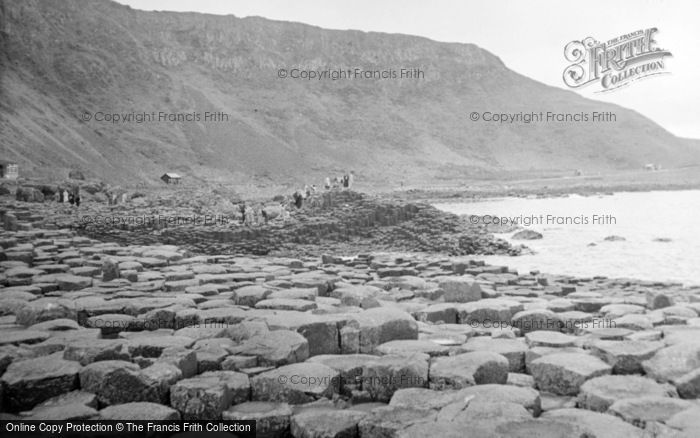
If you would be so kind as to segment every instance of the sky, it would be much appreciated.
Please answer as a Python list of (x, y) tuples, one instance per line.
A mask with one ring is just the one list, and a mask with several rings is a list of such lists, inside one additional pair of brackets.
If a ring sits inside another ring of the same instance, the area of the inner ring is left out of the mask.
[(654, 76), (609, 93), (594, 93), (601, 88), (594, 86), (575, 90), (585, 97), (610, 102), (633, 109), (655, 121), (675, 135), (700, 139), (700, 2), (696, 0), (589, 0), (582, 2), (549, 0), (316, 0), (116, 0), (135, 9), (197, 12), (241, 17), (258, 16), (276, 20), (300, 22), (330, 29), (371, 31), (417, 35), (444, 42), (473, 43), (495, 54), (512, 70), (549, 85), (569, 89), (562, 81), (562, 72), (570, 63), (564, 57), (564, 47), (568, 42), (590, 37), (603, 42), (640, 29), (659, 28), (655, 38), (658, 47), (668, 50), (673, 56), (664, 60), (670, 74)]

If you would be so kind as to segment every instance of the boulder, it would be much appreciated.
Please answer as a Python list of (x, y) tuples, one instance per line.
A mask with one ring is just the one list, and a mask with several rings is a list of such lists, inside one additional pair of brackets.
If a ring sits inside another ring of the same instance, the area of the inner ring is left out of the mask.
[(361, 380), (362, 385), (361, 390), (367, 392), (372, 400), (383, 402), (388, 402), (396, 391), (403, 388), (428, 386), (428, 355), (419, 353), (410, 355), (391, 355), (383, 356), (368, 362), (363, 366)]
[(675, 391), (666, 385), (662, 385), (651, 379), (640, 376), (616, 375), (607, 375), (594, 378), (585, 382), (581, 387), (577, 402), (578, 406), (587, 409), (600, 412), (605, 412), (614, 403), (619, 400), (627, 398), (637, 398), (647, 396), (663, 397), (675, 395)]
[(81, 367), (78, 363), (62, 359), (59, 352), (58, 355), (54, 355), (23, 360), (18, 360), (11, 363), (0, 379), (2, 386), (3, 410), (13, 412), (29, 409), (36, 405), (48, 399), (68, 392), (78, 388), (78, 377)]
[(296, 438), (345, 438), (358, 437), (357, 430), (357, 425), (363, 418), (367, 416), (366, 412), (352, 410), (326, 409), (314, 409), (312, 410), (306, 410), (292, 416), (290, 429), (292, 435)]
[(498, 323), (510, 323), (513, 316), (523, 310), (523, 305), (517, 301), (499, 298), (489, 298), (474, 302), (462, 304), (457, 308), (458, 316), (458, 322), (462, 324), (469, 324), (478, 323), (492, 326)]
[(256, 422), (256, 436), (270, 438), (282, 438), (286, 437), (289, 429), (292, 412), (291, 406), (286, 403), (258, 402), (245, 402), (231, 407), (222, 413), (222, 419), (230, 421), (253, 420)]
[(339, 392), (340, 382), (340, 372), (320, 363), (306, 362), (282, 366), (276, 369), (264, 372), (251, 378), (252, 400), (257, 401), (267, 401), (284, 402), (292, 404), (300, 404), (310, 402), (325, 397), (329, 398), (334, 394)]
[(525, 229), (512, 234), (511, 238), (515, 240), (534, 240), (543, 239), (543, 235), (540, 233), (529, 229)]
[(444, 291), (444, 301), (449, 302), (463, 303), (477, 301), (482, 298), (482, 289), (480, 284), (472, 278), (467, 276), (454, 276), (450, 277), (445, 277), (441, 278), (438, 284), (440, 289)]
[(518, 328), (523, 334), (534, 331), (548, 330), (549, 331), (563, 331), (564, 327), (564, 323), (559, 315), (551, 311), (544, 309), (532, 309), (530, 310), (524, 310), (513, 315), (511, 322), (511, 324), (514, 328)]
[(125, 403), (143, 401), (157, 403), (162, 403), (165, 389), (169, 380), (176, 379), (177, 375), (168, 377), (165, 381), (155, 379), (147, 373), (142, 371), (140, 367), (134, 363), (116, 360), (94, 362), (84, 367), (79, 373), (81, 389), (96, 394), (101, 405), (113, 405)]
[(366, 310), (356, 314), (352, 314), (349, 316), (359, 324), (359, 353), (372, 353), (378, 345), (394, 340), (409, 339), (418, 339), (418, 330), (416, 321), (407, 313), (396, 309), (380, 307)]
[(577, 395), (581, 386), (586, 380), (610, 373), (612, 368), (601, 360), (591, 355), (578, 353), (556, 353), (546, 355), (535, 360), (530, 364), (529, 368), (539, 390), (561, 395)]
[(679, 399), (661, 396), (646, 396), (635, 398), (626, 398), (617, 401), (610, 406), (608, 413), (619, 417), (635, 426), (644, 428), (648, 423), (657, 422), (666, 422), (675, 415), (696, 406), (696, 405), (688, 401)]
[(250, 398), (250, 383), (247, 375), (232, 371), (211, 371), (191, 378), (179, 381), (170, 388), (170, 404), (181, 413), (183, 420), (216, 420), (222, 418), (222, 413), (234, 404), (245, 402)]
[(615, 341), (598, 340), (592, 343), (590, 347), (593, 354), (597, 356), (613, 367), (613, 374), (639, 374), (643, 373), (642, 362), (651, 358), (659, 350), (664, 347), (664, 343), (657, 341), (635, 341), (631, 340)]
[(543, 419), (550, 419), (563, 421), (578, 425), (587, 431), (590, 437), (601, 438), (616, 438), (620, 437), (635, 438), (643, 438), (645, 435), (642, 429), (637, 428), (615, 416), (581, 409), (565, 408), (567, 409), (557, 409), (545, 412), (542, 416)]
[(394, 437), (402, 430), (407, 428), (417, 423), (428, 422), (434, 422), (437, 418), (436, 413), (427, 409), (400, 407), (402, 406), (385, 406), (374, 409), (358, 423), (359, 437)]
[(519, 339), (506, 339), (494, 338), (486, 336), (478, 336), (469, 339), (466, 344), (459, 348), (465, 351), (489, 351), (500, 354), (509, 361), (509, 372), (522, 372), (525, 368), (525, 354), (528, 349), (527, 345)]
[(441, 357), (436, 358), (431, 365), (429, 380), (431, 388), (439, 389), (450, 388), (460, 389), (467, 386), (493, 383), (506, 384), (510, 363), (504, 356), (496, 353), (484, 351), (474, 351), (453, 356)]
[(296, 332), (285, 330), (274, 330), (267, 333), (254, 336), (244, 341), (240, 345), (228, 348), (229, 352), (234, 355), (253, 356), (258, 357), (258, 364), (262, 366), (280, 366), (298, 362), (302, 362), (309, 357), (309, 343), (303, 336)]
[(700, 368), (700, 340), (693, 342), (685, 342), (673, 345), (659, 350), (649, 359), (642, 362), (642, 366), (647, 375), (661, 382), (672, 381), (679, 379), (690, 372)]
[(102, 281), (107, 282), (116, 279), (120, 278), (120, 270), (118, 264), (114, 261), (110, 259), (106, 259), (102, 265)]

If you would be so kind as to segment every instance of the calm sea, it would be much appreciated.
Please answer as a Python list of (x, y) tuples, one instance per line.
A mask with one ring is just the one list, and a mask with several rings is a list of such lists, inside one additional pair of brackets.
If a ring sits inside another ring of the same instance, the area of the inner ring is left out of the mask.
[[(457, 214), (488, 215), (486, 221), (518, 223), (522, 228), (537, 231), (543, 235), (543, 239), (523, 241), (510, 239), (514, 232), (495, 235), (515, 243), (523, 243), (534, 250), (536, 254), (516, 257), (500, 256), (483, 257), (487, 262), (505, 265), (523, 272), (534, 270), (555, 274), (636, 278), (645, 280), (681, 282), (685, 285), (700, 285), (700, 190), (682, 191), (626, 192), (602, 196), (585, 196), (572, 195), (567, 197), (534, 199), (526, 198), (503, 198), (472, 202), (435, 204), (437, 208)], [(625, 240), (604, 240), (609, 236), (619, 236)]]

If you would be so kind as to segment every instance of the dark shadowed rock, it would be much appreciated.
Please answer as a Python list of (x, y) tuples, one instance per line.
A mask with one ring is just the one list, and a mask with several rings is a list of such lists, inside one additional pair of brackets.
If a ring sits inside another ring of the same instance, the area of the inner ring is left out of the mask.
[(250, 382), (246, 374), (230, 371), (215, 371), (204, 373), (198, 376), (180, 381), (170, 388), (170, 404), (181, 413), (183, 419), (188, 420), (192, 419), (211, 420), (222, 419), (222, 413), (233, 404), (241, 403), (250, 399)]
[(258, 402), (246, 402), (233, 406), (222, 413), (222, 419), (231, 421), (248, 420), (255, 420), (256, 424), (256, 436), (270, 438), (282, 438), (286, 436), (289, 430), (292, 413), (291, 407), (286, 403)]
[(12, 412), (29, 409), (35, 405), (48, 399), (76, 389), (78, 385), (78, 374), (82, 367), (77, 362), (67, 361), (61, 358), (61, 353), (39, 358), (16, 361), (10, 364), (0, 380), (2, 388), (3, 405), (4, 409)]

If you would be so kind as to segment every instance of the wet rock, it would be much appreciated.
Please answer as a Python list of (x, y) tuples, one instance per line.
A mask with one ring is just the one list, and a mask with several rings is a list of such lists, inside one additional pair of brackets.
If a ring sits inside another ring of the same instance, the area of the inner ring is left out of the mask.
[(435, 389), (452, 388), (459, 389), (467, 386), (493, 383), (506, 384), (509, 367), (509, 361), (503, 356), (496, 353), (481, 351), (475, 351), (454, 356), (442, 357), (437, 358), (432, 362), (430, 372), (430, 387)]
[(230, 371), (214, 371), (205, 373), (192, 378), (179, 381), (170, 388), (170, 397), (171, 405), (181, 413), (183, 419), (214, 420), (222, 418), (222, 413), (233, 404), (245, 402), (250, 399), (250, 382), (246, 374)]
[(529, 368), (539, 390), (561, 395), (576, 395), (584, 382), (589, 379), (610, 373), (612, 368), (601, 360), (588, 354), (572, 353), (557, 353), (545, 355), (535, 360), (530, 364)]

